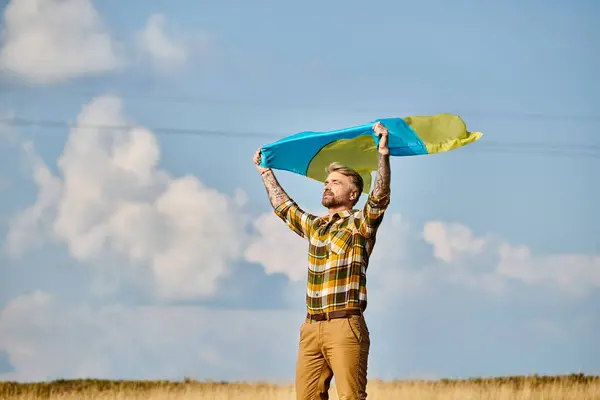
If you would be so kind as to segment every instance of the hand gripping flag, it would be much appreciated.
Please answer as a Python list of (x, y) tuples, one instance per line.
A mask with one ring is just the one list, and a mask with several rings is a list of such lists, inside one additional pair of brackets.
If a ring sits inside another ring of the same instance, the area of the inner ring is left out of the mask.
[(362, 125), (336, 130), (320, 132), (306, 131), (295, 134), (266, 145), (261, 148), (261, 167), (285, 170), (324, 182), (327, 175), (326, 168), (332, 162), (339, 162), (357, 171), (364, 179), (364, 192), (368, 194), (371, 184), (371, 175), (378, 167), (378, 150), (379, 138), (372, 128), (375, 122), (380, 121), (388, 130), (388, 145), (391, 156), (409, 156), (431, 154), (445, 152), (464, 146), (481, 138), (483, 134), (479, 132), (468, 132), (463, 120), (457, 115), (444, 113), (431, 116), (413, 116), (402, 118), (384, 118)]

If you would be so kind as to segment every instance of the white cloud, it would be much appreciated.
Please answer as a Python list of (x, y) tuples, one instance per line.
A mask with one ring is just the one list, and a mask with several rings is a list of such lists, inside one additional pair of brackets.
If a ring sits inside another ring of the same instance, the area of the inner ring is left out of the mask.
[(486, 243), (485, 238), (475, 238), (469, 228), (461, 224), (447, 224), (440, 221), (433, 221), (425, 224), (423, 237), (426, 242), (433, 245), (435, 257), (446, 262), (450, 262), (455, 260), (463, 255), (476, 255), (482, 252)]
[(43, 243), (43, 233), (51, 225), (54, 214), (54, 210), (58, 203), (62, 187), (60, 180), (53, 175), (41, 158), (36, 155), (31, 142), (26, 142), (23, 147), (32, 164), (33, 176), (34, 181), (38, 188), (37, 199), (35, 203), (16, 216), (11, 222), (11, 226), (7, 234), (5, 245), (10, 254), (14, 256), (20, 253), (29, 247), (37, 247)]
[[(39, 190), (37, 202), (14, 218), (9, 231), (7, 244), (13, 255), (17, 255), (29, 245), (32, 234), (40, 231), (47, 237), (66, 243), (72, 257), (81, 261), (93, 262), (109, 255), (117, 255), (130, 262), (131, 267), (144, 268), (153, 279), (158, 295), (166, 299), (189, 299), (214, 293), (218, 279), (227, 274), (230, 263), (242, 256), (246, 238), (242, 228), (247, 222), (241, 208), (245, 195), (238, 193), (230, 197), (204, 185), (192, 176), (173, 178), (158, 167), (160, 152), (155, 138), (151, 132), (141, 127), (118, 130), (104, 126), (132, 126), (122, 114), (122, 104), (120, 98), (103, 95), (84, 107), (78, 117), (78, 126), (71, 131), (58, 165), (61, 177), (55, 177), (39, 158), (35, 158), (34, 171)], [(117, 275), (123, 278), (132, 271), (124, 271)]]
[(304, 281), (307, 276), (307, 265), (308, 261), (307, 256), (308, 244), (306, 240), (300, 237), (289, 229), (282, 220), (273, 213), (267, 213), (256, 218), (253, 224), (257, 234), (251, 240), (246, 250), (245, 255), (247, 261), (262, 264), (267, 274), (282, 273), (288, 276), (291, 281)]
[(0, 342), (8, 353), (16, 372), (0, 374), (1, 380), (38, 381), (62, 377), (79, 378), (181, 379), (186, 376), (202, 379), (266, 379), (279, 380), (288, 378), (294, 367), (298, 330), (303, 316), (283, 311), (253, 311), (212, 309), (201, 307), (129, 307), (117, 304), (97, 306), (81, 303), (76, 305), (63, 303), (49, 293), (35, 292), (12, 300), (0, 312)]
[(145, 27), (136, 34), (136, 43), (140, 50), (146, 55), (160, 68), (169, 68), (181, 66), (189, 59), (191, 49), (186, 41), (186, 38), (176, 34), (167, 29), (166, 18), (161, 14), (152, 14), (149, 18)]
[(367, 273), (368, 295), (369, 303), (377, 305), (377, 309), (382, 311), (396, 307), (405, 299), (426, 289), (430, 284), (428, 267), (419, 264), (412, 248), (416, 243), (417, 239), (412, 231), (411, 226), (401, 214), (388, 212), (385, 216), (377, 234), (376, 243), (370, 259)]
[(115, 44), (90, 0), (11, 0), (5, 10), (3, 28), (3, 45), (0, 51), (0, 69), (17, 75), (32, 83), (45, 84), (63, 81), (71, 78), (108, 72), (120, 68), (122, 62), (117, 54)]
[(451, 280), (473, 288), (479, 288), (500, 294), (505, 293), (507, 283), (515, 280), (528, 285), (547, 286), (559, 289), (565, 293), (573, 295), (586, 293), (590, 290), (600, 288), (600, 254), (557, 254), (533, 256), (531, 251), (526, 245), (514, 246), (490, 235), (476, 238), (468, 227), (458, 224), (450, 224), (437, 221), (425, 224), (424, 239), (433, 246), (435, 257), (453, 266), (452, 272), (445, 271)]
[[(157, 13), (151, 15), (144, 26), (136, 31), (126, 42), (116, 42), (91, 0), (10, 0), (3, 15), (2, 43), (0, 49), (0, 72), (10, 76), (18, 77), (29, 83), (43, 85), (63, 82), (70, 79), (114, 72), (133, 65), (144, 65), (149, 63), (159, 71), (170, 71), (184, 65), (195, 55), (206, 56), (211, 48), (212, 38), (204, 32), (181, 32), (173, 25), (168, 24), (164, 15)], [(136, 59), (136, 54), (143, 56)]]
[(499, 248), (500, 260), (497, 271), (501, 276), (519, 280), (529, 285), (544, 284), (554, 285), (571, 294), (586, 294), (591, 289), (600, 287), (600, 254), (566, 254), (533, 256), (530, 249), (524, 246), (512, 246), (505, 244)]

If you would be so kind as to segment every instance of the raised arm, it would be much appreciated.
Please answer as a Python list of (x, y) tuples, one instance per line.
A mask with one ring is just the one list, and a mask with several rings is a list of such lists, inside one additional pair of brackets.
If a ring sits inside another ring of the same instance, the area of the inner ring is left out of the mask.
[(284, 202), (290, 200), (289, 196), (286, 193), (277, 180), (272, 170), (271, 169), (267, 169), (261, 172), (262, 177), (267, 193), (270, 202), (273, 208), (276, 209)]
[(253, 160), (257, 168), (260, 173), (267, 192), (268, 197), (273, 208), (276, 209), (284, 202), (291, 199), (289, 197), (278, 182), (273, 172), (270, 168), (264, 168), (260, 166), (261, 158), (261, 150), (259, 149), (255, 152)]
[(260, 173), (267, 192), (268, 197), (276, 215), (284, 221), (290, 229), (302, 237), (308, 238), (311, 226), (316, 217), (302, 210), (287, 194), (276, 179), (273, 171), (269, 168), (264, 168), (260, 166), (261, 155), (259, 148), (254, 155), (254, 161)]
[(390, 193), (390, 184), (391, 178), (390, 159), (389, 152), (386, 154), (379, 153), (379, 159), (377, 172), (376, 179), (373, 190), (373, 195), (378, 198), (386, 196)]
[(373, 194), (376, 198), (381, 198), (390, 194), (391, 171), (390, 166), (390, 158), (388, 144), (388, 130), (381, 122), (377, 122), (373, 128), (378, 136), (380, 136), (379, 146), (378, 147), (379, 159), (376, 180), (374, 185)]
[(378, 150), (379, 154), (379, 160), (375, 183), (373, 189), (366, 202), (361, 215), (359, 229), (362, 235), (366, 237), (374, 237), (383, 219), (384, 214), (389, 204), (391, 191), (390, 188), (391, 177), (390, 158), (388, 144), (388, 130), (379, 122), (374, 125), (374, 129), (380, 138)]

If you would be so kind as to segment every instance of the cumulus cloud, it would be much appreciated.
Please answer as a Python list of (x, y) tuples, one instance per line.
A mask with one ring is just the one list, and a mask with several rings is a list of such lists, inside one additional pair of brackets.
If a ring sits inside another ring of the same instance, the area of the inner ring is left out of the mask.
[(476, 237), (469, 228), (463, 225), (436, 221), (425, 224), (423, 238), (432, 246), (435, 257), (446, 264), (451, 263), (455, 268), (452, 273), (453, 279), (475, 288), (479, 286), (498, 293), (505, 293), (507, 283), (513, 281), (527, 285), (546, 286), (557, 288), (568, 294), (586, 293), (590, 290), (600, 288), (600, 254), (550, 254), (534, 255), (526, 245), (511, 245), (504, 240), (490, 235)]
[(386, 215), (377, 235), (376, 245), (370, 258), (369, 267), (367, 274), (367, 279), (369, 291), (369, 301), (379, 307), (394, 308), (403, 299), (426, 290), (436, 280), (430, 278), (431, 270), (417, 254), (418, 240), (409, 222), (400, 213), (390, 213)]
[(427, 223), (424, 227), (423, 237), (426, 242), (432, 244), (435, 257), (446, 262), (451, 262), (464, 255), (476, 255), (482, 252), (486, 243), (485, 238), (475, 238), (473, 234), (469, 228), (461, 224), (449, 224), (438, 221), (433, 221)]
[(284, 222), (273, 213), (261, 215), (254, 220), (253, 224), (256, 234), (252, 238), (246, 250), (245, 255), (247, 261), (262, 264), (267, 274), (282, 273), (286, 275), (291, 281), (304, 281), (307, 276), (307, 244), (306, 240), (291, 232)]
[(137, 32), (135, 39), (138, 47), (156, 65), (161, 68), (168, 68), (180, 66), (185, 63), (190, 55), (190, 48), (185, 38), (172, 32), (167, 25), (165, 16), (161, 14), (152, 14), (149, 18), (145, 27)]
[(586, 294), (592, 289), (600, 287), (600, 254), (562, 254), (534, 256), (526, 246), (512, 246), (504, 243), (499, 249), (500, 261), (496, 272), (506, 278), (515, 279), (530, 285), (549, 284), (554, 285), (571, 294)]
[[(298, 330), (302, 317), (282, 311), (256, 311), (218, 310), (201, 307), (126, 307), (118, 304), (98, 306), (81, 303), (77, 305), (65, 304), (49, 293), (35, 292), (11, 300), (0, 312), (0, 342), (10, 357), (11, 371), (0, 371), (0, 380), (35, 381), (64, 377), (77, 378), (181, 379), (185, 376), (218, 379), (264, 379), (281, 380), (287, 378), (294, 367)], [(235, 357), (230, 356), (235, 346)]]
[(46, 84), (63, 81), (72, 78), (108, 72), (120, 68), (122, 62), (117, 53), (117, 46), (111, 37), (101, 18), (90, 0), (11, 0), (5, 9), (3, 25), (3, 45), (0, 51), (0, 69), (36, 84)]
[(16, 215), (11, 222), (11, 227), (7, 234), (5, 245), (11, 255), (19, 254), (28, 248), (33, 247), (37, 247), (43, 243), (43, 232), (46, 231), (51, 224), (54, 216), (54, 210), (59, 201), (62, 185), (61, 181), (53, 175), (41, 158), (35, 154), (32, 142), (26, 142), (23, 146), (32, 165), (33, 177), (34, 181), (38, 188), (37, 199), (35, 203), (27, 208), (22, 212)]
[[(190, 299), (213, 293), (216, 288), (217, 280), (227, 274), (230, 263), (243, 256), (245, 237), (242, 229), (246, 223), (246, 217), (242, 211), (244, 195), (238, 193), (231, 197), (205, 186), (196, 177), (188, 176), (174, 178), (158, 167), (160, 152), (154, 135), (148, 130), (130, 123), (123, 114), (121, 99), (113, 96), (100, 96), (84, 106), (77, 119), (77, 126), (71, 130), (63, 153), (58, 162), (59, 176), (54, 176), (41, 159), (32, 154), (35, 181), (38, 187), (38, 198), (34, 204), (15, 217), (11, 224), (6, 245), (13, 256), (17, 256), (31, 244), (30, 239), (35, 233), (66, 244), (72, 257), (83, 262), (92, 262), (108, 255), (117, 255), (128, 262), (131, 268), (144, 268), (151, 275), (158, 296), (173, 300)], [(126, 129), (110, 128), (116, 126), (132, 126)], [(123, 278), (127, 272), (117, 274)]]
[(158, 71), (163, 72), (182, 67), (195, 55), (206, 56), (211, 48), (212, 38), (202, 31), (182, 32), (168, 22), (163, 14), (155, 13), (150, 16), (144, 26), (134, 32), (132, 36), (121, 42), (115, 39), (90, 0), (9, 0), (3, 16), (2, 42), (0, 49), (0, 71), (9, 76), (16, 76), (29, 83), (41, 85), (59, 83), (76, 78), (115, 72), (134, 65), (151, 65)]

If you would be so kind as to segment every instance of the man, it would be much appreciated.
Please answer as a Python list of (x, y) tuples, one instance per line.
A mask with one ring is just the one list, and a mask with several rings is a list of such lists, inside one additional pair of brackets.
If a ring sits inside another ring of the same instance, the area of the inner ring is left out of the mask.
[(372, 127), (380, 138), (378, 149), (379, 162), (375, 184), (362, 210), (353, 209), (363, 190), (363, 180), (358, 173), (338, 163), (332, 163), (329, 167), (321, 204), (330, 210), (327, 216), (319, 217), (306, 213), (289, 197), (279, 184), (272, 170), (260, 167), (260, 149), (254, 154), (254, 161), (261, 174), (272, 206), (276, 214), (296, 233), (308, 241), (308, 284), (306, 298), (307, 316), (300, 329), (300, 338), (296, 374), (296, 390), (298, 400), (327, 399), (331, 380), (335, 376), (337, 391), (340, 399), (366, 399), (367, 363), (370, 345), (369, 332), (363, 314), (367, 304), (366, 285), (366, 272), (369, 258), (375, 243), (375, 237), (390, 199), (390, 171), (387, 129), (379, 122)]

